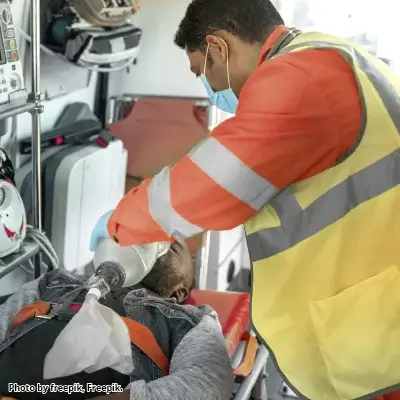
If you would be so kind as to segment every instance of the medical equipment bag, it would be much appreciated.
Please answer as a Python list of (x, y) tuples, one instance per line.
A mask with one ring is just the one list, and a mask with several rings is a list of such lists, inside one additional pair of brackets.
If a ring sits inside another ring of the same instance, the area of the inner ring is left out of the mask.
[[(82, 269), (92, 261), (92, 254), (89, 250), (89, 241), (92, 230), (98, 218), (107, 211), (114, 208), (124, 194), (127, 159), (127, 153), (120, 140), (112, 140), (107, 147), (103, 148), (97, 144), (77, 144), (58, 146), (50, 146), (41, 153), (42, 169), (43, 228), (59, 257), (61, 266), (69, 271)], [(24, 202), (28, 221), (32, 221), (32, 172), (30, 162), (16, 170), (15, 177), (16, 185)], [(76, 130), (76, 123), (71, 124)], [(63, 119), (63, 124), (69, 122)]]

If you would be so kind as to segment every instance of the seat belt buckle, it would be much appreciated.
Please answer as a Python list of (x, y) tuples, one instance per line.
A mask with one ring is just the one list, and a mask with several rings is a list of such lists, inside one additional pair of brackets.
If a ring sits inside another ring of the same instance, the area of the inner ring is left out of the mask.
[(37, 319), (52, 320), (57, 314), (58, 310), (62, 308), (62, 304), (52, 302), (48, 302), (49, 306), (50, 304), (50, 309), (48, 313), (44, 315), (36, 315), (35, 318)]

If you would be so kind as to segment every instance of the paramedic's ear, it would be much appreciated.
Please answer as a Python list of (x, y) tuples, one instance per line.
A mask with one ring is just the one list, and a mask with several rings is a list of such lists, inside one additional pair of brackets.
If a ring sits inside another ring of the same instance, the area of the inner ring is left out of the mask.
[(206, 36), (206, 40), (209, 50), (209, 54), (213, 60), (214, 61), (216, 60), (221, 61), (223, 65), (225, 65), (227, 61), (228, 57), (228, 46), (225, 40), (222, 38), (216, 35), (212, 34)]
[(182, 304), (188, 297), (189, 296), (189, 292), (187, 288), (183, 287), (178, 287), (173, 293), (171, 297), (175, 298), (178, 304)]

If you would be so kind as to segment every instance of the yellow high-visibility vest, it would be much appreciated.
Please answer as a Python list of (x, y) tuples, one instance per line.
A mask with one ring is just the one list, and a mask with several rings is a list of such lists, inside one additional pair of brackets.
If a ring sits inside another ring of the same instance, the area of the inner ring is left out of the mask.
[(292, 185), (281, 192), (274, 201), (246, 223), (248, 246), (253, 265), (252, 320), (255, 329), (270, 350), (284, 379), (301, 395), (312, 400), (337, 400), (370, 399), (377, 395), (389, 392), (400, 386), (400, 119), (400, 80), (388, 66), (362, 49), (344, 40), (320, 33), (301, 33), (272, 54), (274, 58), (289, 52), (312, 48), (333, 48), (338, 50), (353, 68), (357, 80), (364, 111), (362, 130), (354, 147), (337, 165), (310, 178)]

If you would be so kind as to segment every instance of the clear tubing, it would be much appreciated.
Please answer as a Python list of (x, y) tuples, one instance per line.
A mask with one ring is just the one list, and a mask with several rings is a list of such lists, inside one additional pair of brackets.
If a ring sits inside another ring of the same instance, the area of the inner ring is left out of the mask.
[(110, 287), (104, 278), (100, 276), (94, 276), (89, 280), (88, 285), (89, 292), (88, 290), (87, 296), (94, 296), (98, 299), (97, 300), (104, 297), (111, 291)]

